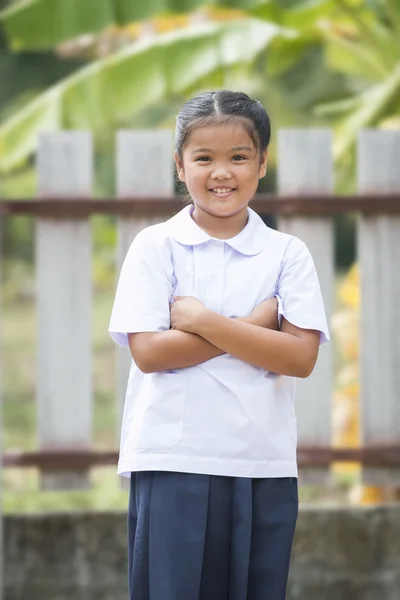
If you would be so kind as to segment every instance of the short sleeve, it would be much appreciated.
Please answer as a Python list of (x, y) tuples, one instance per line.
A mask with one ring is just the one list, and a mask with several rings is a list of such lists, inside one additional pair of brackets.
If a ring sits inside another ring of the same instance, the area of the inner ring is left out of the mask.
[(164, 267), (154, 243), (149, 236), (145, 237), (143, 230), (136, 237), (130, 247), (123, 264), (119, 278), (109, 326), (109, 332), (113, 340), (121, 346), (128, 346), (128, 333), (147, 332), (158, 332), (170, 329), (170, 301), (172, 294), (172, 285), (171, 278)]
[(277, 288), (279, 320), (283, 317), (288, 321), (299, 328), (316, 330), (320, 332), (320, 343), (322, 344), (330, 339), (326, 315), (319, 282), (313, 259), (306, 245), (297, 238), (292, 238), (289, 244), (284, 257)]

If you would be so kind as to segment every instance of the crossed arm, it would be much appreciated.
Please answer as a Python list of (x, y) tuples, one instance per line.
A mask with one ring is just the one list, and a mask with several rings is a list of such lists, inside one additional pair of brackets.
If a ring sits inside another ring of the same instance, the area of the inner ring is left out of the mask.
[[(131, 353), (136, 363), (143, 372), (154, 372), (193, 366), (225, 353), (226, 352), (200, 335), (176, 328), (171, 328), (170, 330), (156, 333), (145, 332), (132, 334), (128, 334), (129, 344)], [(273, 298), (262, 303), (247, 317), (241, 317), (236, 320), (261, 327), (278, 328), (277, 307), (277, 300)], [(171, 313), (174, 306), (171, 304)]]
[(253, 365), (275, 373), (297, 377), (306, 377), (312, 372), (318, 355), (319, 339), (319, 332), (300, 329), (283, 319), (281, 331), (277, 331), (278, 327), (276, 298), (261, 303), (248, 317), (233, 319), (219, 315), (208, 309), (196, 298), (178, 298), (171, 306), (171, 330), (156, 333), (148, 332), (128, 334), (130, 350), (135, 362), (143, 372), (148, 373), (193, 366), (222, 354), (227, 353)]

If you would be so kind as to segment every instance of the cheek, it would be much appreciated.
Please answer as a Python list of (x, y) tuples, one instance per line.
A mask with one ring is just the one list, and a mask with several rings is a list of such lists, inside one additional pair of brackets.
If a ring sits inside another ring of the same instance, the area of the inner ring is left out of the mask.
[(259, 172), (258, 168), (251, 168), (253, 169), (246, 170), (246, 172), (239, 173), (237, 177), (238, 183), (241, 183), (242, 185), (251, 186), (258, 185)]
[(187, 185), (191, 187), (195, 187), (201, 185), (205, 185), (205, 181), (206, 183), (208, 179), (208, 174), (205, 173), (205, 171), (201, 172), (202, 171), (194, 171), (190, 172), (190, 171), (186, 173), (186, 181)]

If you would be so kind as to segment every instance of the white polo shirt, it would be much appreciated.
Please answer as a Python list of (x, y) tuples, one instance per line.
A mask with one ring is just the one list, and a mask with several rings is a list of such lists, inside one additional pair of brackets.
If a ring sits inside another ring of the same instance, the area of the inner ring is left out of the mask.
[[(118, 473), (127, 476), (133, 471), (161, 470), (243, 477), (276, 477), (297, 476), (296, 447), (296, 421), (294, 409), (295, 378), (276, 375), (226, 354), (192, 367), (149, 374), (145, 374), (132, 362), (127, 388), (123, 419)], [(249, 219), (244, 229), (234, 238), (223, 240), (212, 238), (195, 224), (191, 216), (193, 206), (187, 206), (170, 220), (144, 229), (137, 235), (128, 252), (120, 274), (109, 329), (113, 340), (123, 346), (128, 346), (127, 332), (161, 332), (170, 329), (170, 302), (173, 295), (194, 296), (215, 312), (228, 317), (248, 316), (262, 300), (278, 296), (281, 315), (296, 326), (321, 331), (321, 343), (330, 339), (319, 284), (312, 258), (304, 243), (297, 238), (268, 228), (253, 210), (248, 209)]]

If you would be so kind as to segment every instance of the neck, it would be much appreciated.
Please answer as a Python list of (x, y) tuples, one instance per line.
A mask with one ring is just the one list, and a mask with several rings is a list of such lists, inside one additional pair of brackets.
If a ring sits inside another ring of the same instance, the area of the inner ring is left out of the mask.
[(229, 239), (234, 237), (240, 233), (246, 225), (248, 220), (248, 210), (246, 206), (238, 212), (230, 216), (222, 217), (210, 214), (206, 212), (196, 205), (192, 213), (192, 218), (198, 226), (210, 236), (219, 239)]

